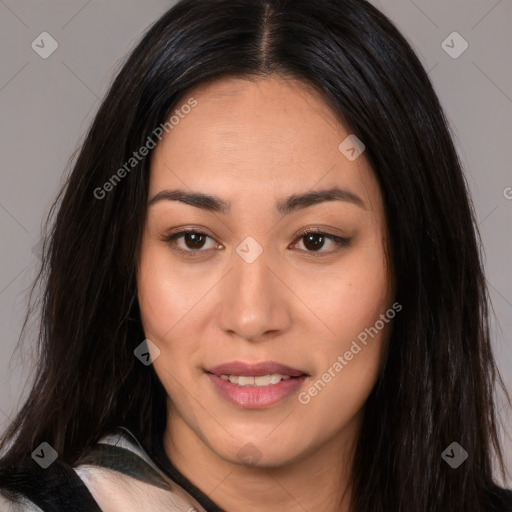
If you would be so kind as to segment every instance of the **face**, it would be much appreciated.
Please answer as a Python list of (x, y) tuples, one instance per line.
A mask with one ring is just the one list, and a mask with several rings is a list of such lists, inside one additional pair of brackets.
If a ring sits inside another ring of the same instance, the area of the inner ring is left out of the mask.
[(281, 466), (308, 456), (327, 444), (340, 446), (360, 422), (362, 408), (377, 378), (391, 324), (392, 287), (385, 260), (386, 229), (381, 191), (363, 152), (357, 159), (340, 144), (350, 135), (319, 96), (306, 85), (275, 77), (252, 81), (226, 78), (193, 90), (179, 105), (196, 105), (182, 110), (152, 154), (147, 219), (139, 257), (138, 296), (145, 335), (160, 351), (152, 364), (168, 395), (168, 434), (191, 442), (214, 457), (236, 464)]

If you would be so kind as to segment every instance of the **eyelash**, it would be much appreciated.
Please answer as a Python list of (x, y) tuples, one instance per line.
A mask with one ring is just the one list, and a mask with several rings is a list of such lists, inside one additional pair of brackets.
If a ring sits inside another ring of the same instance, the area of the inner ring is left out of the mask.
[[(322, 257), (327, 256), (349, 246), (351, 241), (350, 239), (315, 230), (308, 230), (298, 234), (296, 240), (303, 239), (310, 235), (320, 235), (325, 239), (333, 241), (337, 247), (334, 251), (323, 253), (319, 251), (303, 251), (314, 257)], [(196, 230), (189, 229), (185, 230), (182, 230), (167, 236), (164, 236), (160, 239), (170, 245), (172, 250), (184, 255), (186, 257), (195, 258), (201, 256), (196, 253), (207, 252), (204, 249), (190, 250), (179, 249), (174, 246), (176, 241), (183, 236), (187, 234), (195, 234), (204, 236), (213, 240), (213, 238), (203, 232)]]

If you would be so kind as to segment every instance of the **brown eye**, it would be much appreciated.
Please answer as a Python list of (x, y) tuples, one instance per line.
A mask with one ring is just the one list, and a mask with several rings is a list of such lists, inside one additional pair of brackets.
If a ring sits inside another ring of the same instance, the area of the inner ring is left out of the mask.
[[(345, 238), (317, 231), (309, 231), (311, 232), (302, 233), (300, 237), (307, 253), (308, 252), (314, 253), (317, 252), (322, 255), (325, 253), (326, 255), (335, 252), (343, 247), (347, 247), (350, 243), (350, 239)], [(327, 241), (330, 242), (335, 247), (330, 251), (322, 251)]]
[(201, 249), (204, 245), (207, 235), (201, 233), (195, 232), (187, 232), (183, 234), (185, 243), (188, 249)]
[[(193, 230), (183, 230), (163, 238), (164, 241), (175, 251), (189, 257), (201, 256), (201, 253), (207, 252), (207, 249), (215, 249), (219, 247), (210, 236), (202, 232)], [(342, 248), (350, 245), (350, 239), (345, 238), (317, 231), (310, 231), (301, 234), (299, 238), (302, 242), (304, 246), (303, 252), (314, 254), (318, 253), (319, 256), (326, 256), (333, 253)], [(332, 250), (322, 250), (329, 241), (333, 247)], [(206, 245), (209, 238), (213, 245), (208, 248)], [(297, 242), (294, 247), (299, 244)]]
[[(198, 231), (190, 230), (184, 230), (165, 237), (163, 239), (172, 249), (187, 256), (196, 256), (196, 253), (206, 252), (207, 249), (219, 247), (207, 234)], [(212, 240), (212, 247), (205, 247), (208, 239)], [(180, 245), (181, 239), (184, 239)]]
[(316, 251), (322, 248), (325, 242), (325, 238), (323, 234), (313, 233), (314, 234), (309, 234), (302, 237), (304, 241), (304, 246), (309, 250)]

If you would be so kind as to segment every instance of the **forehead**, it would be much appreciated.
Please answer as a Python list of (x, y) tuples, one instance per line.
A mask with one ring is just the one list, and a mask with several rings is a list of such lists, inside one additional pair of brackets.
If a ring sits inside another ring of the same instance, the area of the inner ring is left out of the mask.
[[(258, 80), (227, 78), (199, 86), (183, 97), (175, 107), (173, 114), (181, 113), (178, 121), (157, 146), (152, 156), (150, 194), (154, 194), (163, 188), (186, 186), (207, 193), (224, 194), (227, 198), (241, 191), (275, 196), (280, 190), (294, 192), (312, 189), (317, 184), (322, 188), (338, 185), (358, 189), (358, 194), (369, 198), (377, 192), (375, 180), (364, 155), (351, 162), (338, 148), (350, 134), (314, 88), (301, 82), (272, 77)], [(193, 109), (180, 109), (192, 98), (198, 103)]]

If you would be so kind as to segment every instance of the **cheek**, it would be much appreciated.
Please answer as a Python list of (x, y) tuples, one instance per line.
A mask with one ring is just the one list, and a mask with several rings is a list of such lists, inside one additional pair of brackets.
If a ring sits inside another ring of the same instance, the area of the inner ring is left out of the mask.
[[(316, 292), (309, 304), (319, 320), (310, 325), (310, 332), (317, 333), (315, 345), (309, 347), (311, 360), (316, 362), (315, 373), (302, 403), (308, 401), (309, 414), (312, 410), (316, 411), (314, 415), (324, 417), (334, 411), (338, 418), (335, 423), (344, 423), (362, 407), (375, 383), (391, 324), (392, 315), (386, 316), (386, 312), (390, 309), (389, 282), (383, 253), (372, 244), (353, 252), (344, 262), (336, 272), (331, 272), (328, 279), (323, 280), (323, 286), (315, 287)], [(381, 315), (385, 315), (387, 322), (383, 321)]]
[[(138, 297), (140, 306), (142, 321), (146, 335), (151, 339), (151, 335), (161, 342), (171, 339), (180, 328), (187, 314), (194, 306), (194, 297), (197, 303), (197, 294), (194, 287), (190, 281), (185, 282), (181, 279), (175, 265), (170, 264), (170, 260), (165, 250), (149, 243), (144, 248), (141, 258), (138, 277)], [(196, 286), (202, 287), (200, 279)]]
[(389, 282), (387, 278), (383, 257), (373, 255), (366, 258), (362, 258), (354, 263), (342, 280), (342, 284), (338, 287), (339, 293), (337, 305), (338, 311), (331, 316), (336, 322), (334, 328), (338, 333), (348, 334), (353, 338), (375, 323), (381, 314), (385, 313), (389, 306)]
[(141, 257), (138, 276), (138, 297), (145, 336), (159, 347), (160, 354), (153, 364), (156, 374), (166, 390), (169, 396), (183, 396), (181, 382), (185, 382), (189, 366), (195, 364), (195, 354), (198, 350), (199, 344), (193, 341), (199, 339), (194, 333), (194, 326), (189, 320), (193, 315), (189, 314), (197, 302), (197, 297), (191, 290), (190, 283), (186, 287), (175, 266), (169, 264), (170, 260), (166, 250), (149, 243), (144, 248)]
[(190, 381), (190, 371), (199, 375), (202, 363), (201, 352), (201, 342), (204, 338), (205, 324), (208, 320), (206, 295), (219, 278), (212, 272), (209, 278), (204, 271), (204, 267), (187, 263), (179, 264), (159, 242), (148, 241), (143, 245), (138, 274), (138, 296), (144, 333), (160, 350), (160, 355), (154, 362), (155, 371), (170, 394), (171, 389), (181, 389), (180, 381)]
[(322, 351), (332, 357), (334, 351), (342, 351), (360, 333), (374, 324), (389, 307), (390, 293), (390, 286), (383, 252), (378, 245), (371, 243), (348, 252), (338, 265), (331, 267), (328, 272), (317, 274), (315, 279), (301, 279), (305, 287), (298, 292), (307, 299), (307, 304), (314, 315), (309, 317), (317, 329), (318, 339), (323, 340), (320, 347)]

